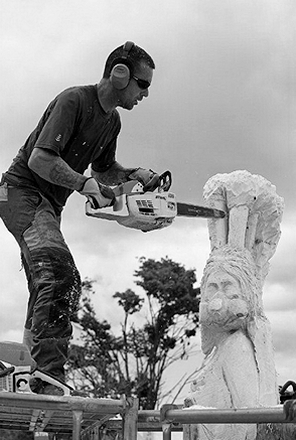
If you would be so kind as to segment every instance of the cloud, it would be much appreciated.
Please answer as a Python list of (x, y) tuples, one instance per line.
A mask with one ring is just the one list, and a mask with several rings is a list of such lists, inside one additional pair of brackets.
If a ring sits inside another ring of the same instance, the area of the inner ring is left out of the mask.
[(275, 362), (278, 375), (278, 383), (283, 385), (287, 380), (296, 380), (295, 373), (296, 356), (294, 343), (296, 335), (294, 323), (295, 321), (295, 310), (278, 310), (276, 311), (268, 312), (268, 317), (271, 323), (273, 337), (273, 341), (275, 353)]
[(293, 354), (291, 353), (295, 351), (295, 348), (293, 342), (295, 339), (295, 330), (291, 324), (295, 319), (295, 310), (281, 310), (277, 311), (269, 312), (269, 318), (271, 322), (272, 326), (277, 331), (273, 331), (274, 335), (273, 338), (276, 351), (280, 353), (284, 353), (287, 355)]
[(283, 311), (294, 311), (296, 314), (295, 297), (295, 293), (296, 277), (294, 267), (295, 266), (296, 250), (294, 242), (294, 229), (295, 231), (294, 221), (292, 220), (282, 224), (282, 234), (275, 254), (270, 261), (270, 269), (264, 287), (264, 292), (263, 297), (265, 306), (267, 311), (277, 310), (278, 312)]

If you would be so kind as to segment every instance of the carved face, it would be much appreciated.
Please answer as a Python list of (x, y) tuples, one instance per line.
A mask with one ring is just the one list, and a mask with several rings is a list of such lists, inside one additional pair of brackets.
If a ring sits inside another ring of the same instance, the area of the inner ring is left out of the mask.
[(212, 325), (227, 331), (238, 329), (242, 327), (249, 313), (249, 306), (247, 300), (244, 298), (240, 284), (238, 280), (226, 272), (221, 270), (216, 270), (209, 275), (206, 281), (202, 292), (200, 308), (200, 323), (208, 326)]

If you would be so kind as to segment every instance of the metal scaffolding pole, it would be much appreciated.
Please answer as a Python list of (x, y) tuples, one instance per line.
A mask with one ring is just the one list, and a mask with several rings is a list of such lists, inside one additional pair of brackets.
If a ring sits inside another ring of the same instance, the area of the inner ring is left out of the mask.
[(165, 405), (159, 410), (140, 410), (138, 414), (138, 422), (140, 426), (143, 425), (160, 426), (164, 423), (169, 423), (174, 425), (185, 424), (232, 424), (275, 423), (296, 423), (296, 400), (289, 400), (283, 405), (279, 405), (271, 407), (250, 408), (228, 409), (219, 409), (200, 407), (194, 407), (182, 409), (178, 406), (174, 405)]
[(265, 408), (231, 409), (208, 409), (204, 408), (198, 409), (168, 409), (165, 414), (165, 419), (171, 423), (192, 424), (196, 424), (200, 423), (205, 424), (234, 424), (273, 423), (287, 423), (286, 413), (282, 405), (280, 406)]

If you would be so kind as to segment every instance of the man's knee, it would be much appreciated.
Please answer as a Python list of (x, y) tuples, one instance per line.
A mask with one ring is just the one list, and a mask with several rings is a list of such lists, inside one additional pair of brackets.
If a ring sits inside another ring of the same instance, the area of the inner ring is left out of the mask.
[(57, 334), (62, 334), (66, 337), (69, 336), (70, 321), (72, 316), (74, 316), (77, 310), (81, 293), (81, 278), (70, 253), (55, 251), (47, 251), (47, 256), (34, 261), (35, 268), (34, 287), (37, 292), (33, 314), (33, 332), (40, 337), (56, 337)]

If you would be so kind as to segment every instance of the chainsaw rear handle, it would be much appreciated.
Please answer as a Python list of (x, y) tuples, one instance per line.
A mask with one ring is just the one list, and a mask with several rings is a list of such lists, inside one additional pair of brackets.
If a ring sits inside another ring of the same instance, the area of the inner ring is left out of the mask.
[(34, 378), (38, 378), (48, 383), (53, 385), (62, 390), (64, 394), (62, 395), (66, 396), (69, 396), (71, 390), (72, 392), (73, 388), (65, 383), (64, 383), (45, 373), (37, 369), (31, 373), (31, 377)]

